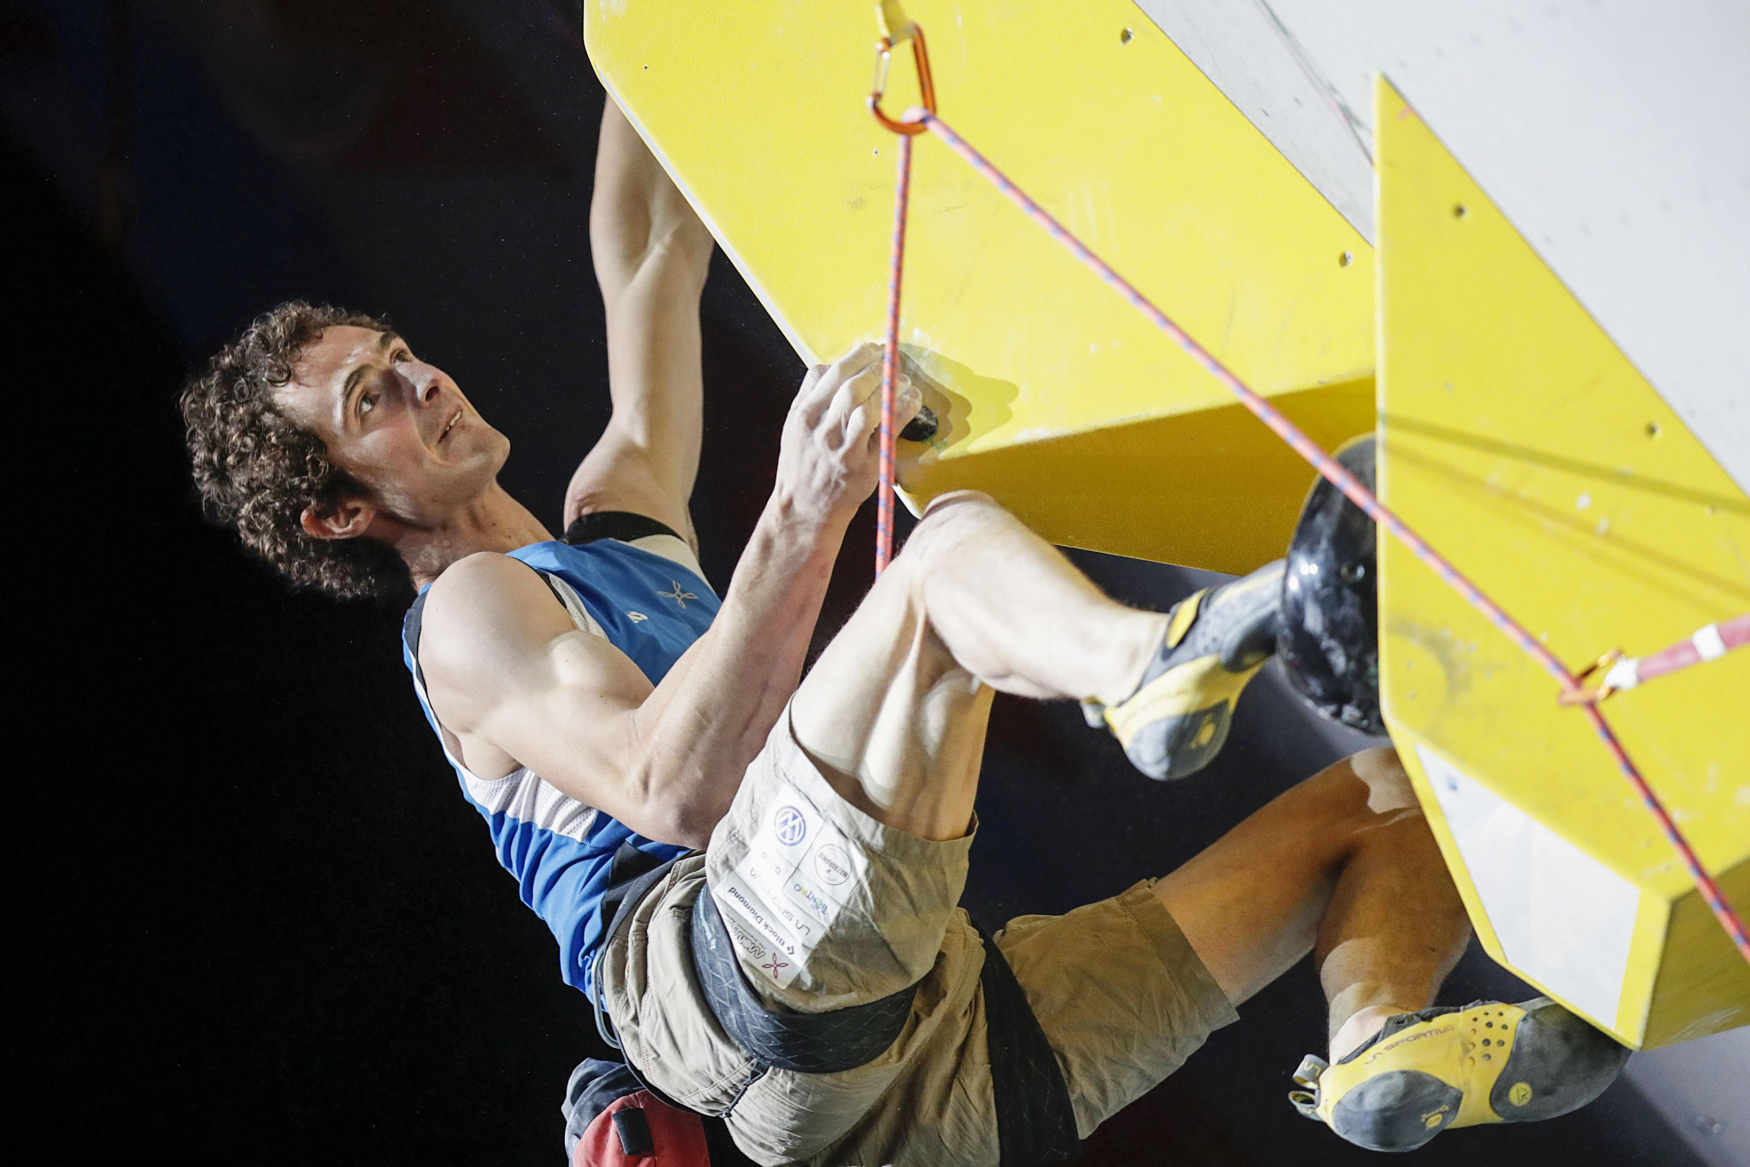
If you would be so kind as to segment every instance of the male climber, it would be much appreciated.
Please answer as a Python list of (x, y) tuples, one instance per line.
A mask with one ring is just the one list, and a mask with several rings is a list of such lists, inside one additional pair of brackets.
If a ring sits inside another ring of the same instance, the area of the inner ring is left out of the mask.
[[(569, 482), (560, 540), (496, 481), (509, 447), (444, 373), (376, 319), (293, 303), (262, 316), (183, 393), (189, 442), (205, 506), (293, 581), (350, 596), (414, 583), (406, 652), (427, 715), (523, 897), (555, 931), (565, 980), (589, 994), (642, 1079), (679, 1105), (725, 1119), (739, 1148), (762, 1164), (991, 1164), (1046, 1159), (1158, 1083), (1262, 987), (1311, 951), (1329, 1004), (1330, 1069), (1309, 1058), (1304, 1108), (1361, 1145), (1407, 1150), (1453, 1126), (1548, 1117), (1587, 1102), (1610, 1082), (1625, 1052), (1548, 1001), (1428, 1009), (1470, 936), (1465, 914), (1395, 754), (1375, 749), (1330, 767), (1274, 799), (1180, 869), (1059, 917), (1026, 916), (985, 938), (960, 910), (987, 715), (994, 692), (1099, 703), (1138, 767), (1163, 778), (1200, 769), (1220, 746), (1234, 698), (1270, 651), (1279, 567), (1193, 597), (1163, 616), (1111, 602), (1050, 546), (981, 494), (940, 498), (805, 679), (801, 667), (845, 527), (875, 485), (879, 360), (869, 346), (809, 371), (783, 425), (775, 486), (722, 601), (700, 573), (688, 505), (699, 454), (702, 397), (698, 306), (713, 242), (612, 102), (604, 115), (591, 217), (592, 252), (607, 314), (612, 421)], [(673, 859), (639, 883), (622, 877)]]

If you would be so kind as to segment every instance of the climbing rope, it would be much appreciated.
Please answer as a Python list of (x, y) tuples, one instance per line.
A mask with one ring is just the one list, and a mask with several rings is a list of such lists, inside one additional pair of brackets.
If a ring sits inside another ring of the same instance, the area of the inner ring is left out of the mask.
[[(912, 137), (929, 130), (1162, 331), (1231, 392), (1240, 402), (1370, 517), (1406, 547), (1559, 682), (1561, 695), (1584, 693), (1582, 680), (1379, 500), (1365, 485), (1079, 240), (936, 114), (934, 89), (920, 29), (895, 19), (896, 3), (877, 8), (883, 20), (875, 84), (866, 104), (880, 123), (900, 136), (883, 380), (882, 449), (877, 557), (879, 574), (891, 557), (891, 522), (894, 481), (892, 435), (899, 318), (899, 300), (909, 193)], [(1744, 960), (1750, 964), (1750, 940), (1743, 923), (1622, 746), (1594, 701), (1578, 701), (1594, 730), (1682, 860), (1694, 884)], [(910, 38), (924, 104), (893, 120), (881, 110), (892, 47)]]
[(901, 289), (910, 180), (912, 136), (902, 134), (898, 141), (898, 173), (890, 266), (888, 303), (882, 366), (880, 441), (880, 472), (877, 508), (877, 539), (876, 572), (878, 578), (891, 561), (895, 487), (895, 405)]
[(924, 35), (920, 27), (904, 19), (896, 0), (886, 0), (876, 6), (881, 35), (877, 45), (876, 71), (867, 105), (878, 123), (898, 136), (897, 178), (889, 279), (889, 289), (882, 369), (879, 485), (878, 490), (876, 572), (878, 578), (891, 561), (895, 489), (895, 397), (898, 368), (898, 331), (910, 181), (912, 137), (925, 131), (923, 125), (891, 119), (881, 108), (893, 45), (907, 40), (911, 41), (923, 110), (934, 113), (935, 95)]

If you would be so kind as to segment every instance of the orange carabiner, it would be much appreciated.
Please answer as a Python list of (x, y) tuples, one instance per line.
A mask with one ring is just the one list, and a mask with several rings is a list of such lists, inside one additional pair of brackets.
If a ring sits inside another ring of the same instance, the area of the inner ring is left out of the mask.
[(914, 22), (907, 22), (893, 35), (883, 35), (877, 43), (876, 69), (872, 91), (868, 99), (868, 108), (877, 121), (891, 132), (903, 135), (915, 135), (924, 131), (925, 127), (922, 123), (895, 121), (881, 109), (880, 103), (885, 93), (890, 57), (896, 41), (911, 40), (923, 108), (933, 115), (936, 111), (935, 96), (923, 31)]

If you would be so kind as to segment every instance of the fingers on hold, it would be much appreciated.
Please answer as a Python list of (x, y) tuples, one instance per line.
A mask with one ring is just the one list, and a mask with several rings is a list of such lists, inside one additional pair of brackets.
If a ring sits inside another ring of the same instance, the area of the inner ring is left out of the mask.
[(865, 411), (870, 420), (861, 424), (852, 424), (847, 417), (847, 431), (854, 436), (862, 435), (868, 426), (878, 424), (882, 405), (881, 389), (882, 383), (881, 369), (877, 366), (863, 371), (845, 383), (840, 396), (845, 400), (847, 413), (851, 411)]
[(819, 418), (818, 425), (822, 430), (830, 431), (835, 435), (845, 427), (849, 416), (859, 403), (858, 378), (854, 377), (840, 383)]
[(805, 380), (802, 390), (798, 394), (795, 407), (800, 413), (804, 422), (811, 428), (820, 424), (840, 386), (840, 379), (835, 368), (822, 367), (821, 374), (810, 381)]
[(902, 374), (897, 379), (895, 394), (896, 425), (900, 428), (917, 416), (923, 405), (923, 396), (920, 386), (911, 378)]
[(879, 417), (877, 411), (870, 408), (868, 404), (861, 404), (851, 411), (846, 426), (846, 433), (852, 443), (865, 438), (871, 433), (879, 429)]
[[(856, 435), (878, 422), (882, 376), (881, 345), (870, 343), (852, 350), (830, 367), (826, 367), (812, 386), (806, 386), (800, 400), (804, 418), (811, 427)], [(904, 414), (915, 413), (915, 405), (908, 404), (917, 391), (896, 385), (898, 393), (897, 412)], [(869, 404), (871, 420), (851, 425), (852, 412)]]
[(882, 378), (882, 369), (877, 365), (859, 372), (846, 383), (846, 388), (850, 390), (853, 399), (859, 404), (880, 393)]
[(866, 342), (853, 347), (833, 365), (841, 377), (852, 375), (873, 363), (878, 365), (882, 356), (882, 346), (874, 342)]
[(806, 399), (828, 371), (829, 366), (822, 364), (814, 364), (809, 367), (801, 382), (796, 396), (798, 400)]

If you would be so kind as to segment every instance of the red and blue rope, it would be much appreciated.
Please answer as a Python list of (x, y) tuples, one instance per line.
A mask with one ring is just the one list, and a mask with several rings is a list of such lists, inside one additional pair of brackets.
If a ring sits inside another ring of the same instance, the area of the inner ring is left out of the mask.
[(879, 484), (877, 506), (877, 540), (876, 573), (878, 578), (891, 561), (895, 491), (895, 396), (898, 361), (898, 336), (910, 177), (912, 136), (902, 134), (898, 139), (897, 179), (889, 281), (887, 315), (882, 365)]

